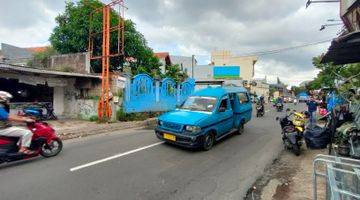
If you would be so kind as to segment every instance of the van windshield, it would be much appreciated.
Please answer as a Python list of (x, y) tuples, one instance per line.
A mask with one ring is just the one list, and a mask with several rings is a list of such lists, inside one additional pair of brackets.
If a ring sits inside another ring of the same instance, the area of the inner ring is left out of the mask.
[(181, 107), (181, 109), (196, 111), (201, 111), (212, 112), (215, 106), (216, 102), (216, 98), (212, 97), (196, 96), (192, 96), (188, 98)]

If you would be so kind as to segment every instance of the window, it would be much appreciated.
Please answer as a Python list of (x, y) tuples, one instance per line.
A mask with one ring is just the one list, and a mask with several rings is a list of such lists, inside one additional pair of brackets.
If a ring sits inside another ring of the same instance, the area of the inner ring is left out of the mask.
[(219, 108), (225, 108), (227, 111), (228, 105), (228, 101), (227, 100), (229, 99), (225, 98), (227, 99), (223, 99), (220, 104)]
[(250, 102), (249, 101), (248, 97), (246, 93), (237, 93), (239, 100), (239, 101), (241, 104), (246, 103)]
[(212, 112), (212, 111), (215, 106), (216, 102), (216, 98), (212, 97), (196, 96), (192, 96), (188, 98), (181, 107), (181, 109), (196, 111), (201, 111)]

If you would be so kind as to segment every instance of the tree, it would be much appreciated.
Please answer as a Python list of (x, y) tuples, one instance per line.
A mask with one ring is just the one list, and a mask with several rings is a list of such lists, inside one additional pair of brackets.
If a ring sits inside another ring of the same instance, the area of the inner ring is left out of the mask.
[(304, 87), (302, 87), (293, 86), (291, 87), (291, 91), (293, 91), (296, 96), (300, 93), (302, 92), (306, 92), (308, 90)]
[[(321, 63), (321, 56), (313, 57), (313, 63), (316, 68), (320, 69), (320, 71), (316, 78), (308, 84), (308, 89), (312, 90), (317, 89), (324, 87), (337, 88), (339, 91), (348, 87), (360, 87), (360, 63), (340, 65), (335, 65), (331, 63)], [(339, 82), (343, 83), (340, 88), (337, 83), (341, 83)]]
[[(65, 12), (55, 18), (57, 25), (54, 29), (49, 39), (52, 45), (58, 52), (63, 54), (70, 53), (84, 52), (88, 50), (88, 45), (90, 25), (90, 15), (94, 10), (103, 6), (103, 4), (98, 0), (81, 0), (76, 3), (72, 2), (66, 2)], [(136, 30), (135, 25), (131, 20), (125, 20), (125, 43), (124, 50), (125, 57), (132, 57), (136, 59), (136, 62), (130, 64), (132, 73), (135, 74), (140, 70), (138, 68), (146, 69), (139, 71), (153, 72), (149, 74), (160, 73), (160, 64), (158, 59), (154, 55), (152, 49), (147, 46), (147, 43), (143, 35)], [(91, 28), (94, 32), (98, 32), (102, 31), (102, 13), (93, 14), (93, 19), (91, 23)], [(124, 58), (114, 58), (110, 60), (110, 66), (112, 70), (116, 69), (121, 71), (124, 63)], [(101, 54), (101, 33), (94, 40), (95, 54)], [(117, 38), (115, 35), (111, 35), (110, 42), (110, 52), (116, 52), (117, 44)], [(95, 72), (101, 72), (101, 60), (92, 61), (92, 65)], [(112, 10), (110, 17), (111, 24), (113, 25), (118, 24), (118, 17), (115, 11)]]
[(320, 71), (316, 78), (307, 85), (307, 90), (313, 90), (322, 88), (327, 87), (331, 88), (343, 97), (347, 99), (353, 99), (356, 95), (349, 90), (352, 89), (356, 89), (360, 87), (360, 63), (349, 64), (341, 65), (335, 65), (331, 63), (321, 63), (321, 56), (313, 57), (313, 63), (316, 68), (320, 69)]
[(168, 77), (172, 78), (175, 82), (179, 83), (185, 81), (188, 77), (186, 72), (181, 71), (181, 70), (178, 64), (174, 65), (166, 66), (166, 71), (165, 76)]

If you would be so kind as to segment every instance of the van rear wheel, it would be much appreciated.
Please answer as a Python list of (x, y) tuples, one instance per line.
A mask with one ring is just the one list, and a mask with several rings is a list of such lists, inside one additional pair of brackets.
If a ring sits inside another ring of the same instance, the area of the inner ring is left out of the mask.
[(211, 149), (213, 147), (215, 140), (214, 134), (210, 133), (208, 134), (204, 137), (203, 144), (203, 150), (207, 151)]

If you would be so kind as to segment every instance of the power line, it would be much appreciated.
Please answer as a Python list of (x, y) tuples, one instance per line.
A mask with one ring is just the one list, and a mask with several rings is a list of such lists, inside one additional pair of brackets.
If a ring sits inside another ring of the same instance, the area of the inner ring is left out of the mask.
[(237, 55), (240, 56), (250, 56), (248, 55), (260, 56), (265, 55), (274, 54), (286, 51), (302, 48), (310, 46), (313, 46), (325, 43), (332, 41), (332, 39), (328, 39), (326, 40), (310, 43), (308, 43), (300, 45), (293, 46), (277, 49), (263, 51), (259, 51), (243, 54)]
[[(307, 43), (299, 45), (287, 47), (276, 49), (266, 50), (256, 51), (248, 53), (235, 53), (235, 55), (234, 54), (234, 52), (241, 52), (239, 51), (233, 51), (229, 50), (233, 55), (233, 56), (260, 56), (274, 54), (280, 53), (286, 51), (295, 50), (293, 49), (298, 49), (306, 47), (313, 46), (325, 43), (330, 42), (333, 40), (331, 39), (326, 39), (328, 40), (316, 41), (318, 42)], [(194, 54), (197, 56), (209, 56), (212, 54)]]

